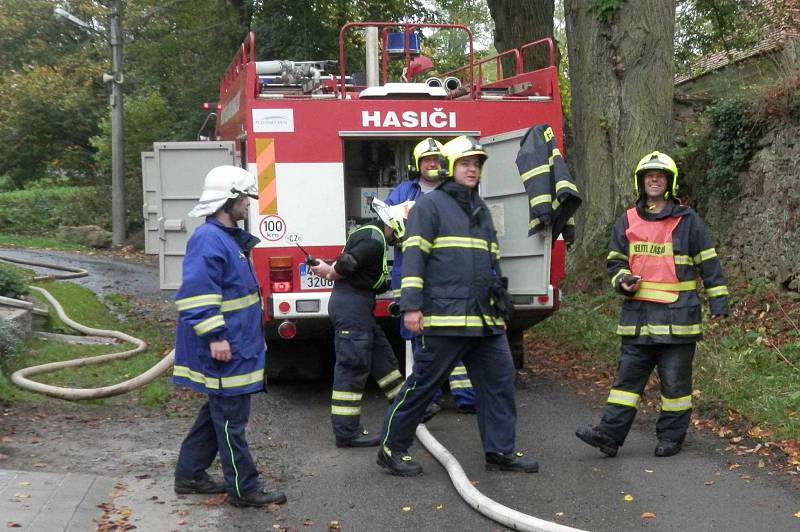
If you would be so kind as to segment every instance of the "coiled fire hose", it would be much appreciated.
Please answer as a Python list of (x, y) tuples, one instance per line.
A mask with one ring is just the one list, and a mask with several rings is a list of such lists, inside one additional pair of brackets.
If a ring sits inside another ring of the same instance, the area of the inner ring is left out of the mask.
[[(541, 519), (518, 511), (503, 505), (482, 494), (470, 481), (456, 458), (430, 433), (425, 425), (421, 423), (417, 426), (416, 437), (423, 445), (444, 467), (457, 491), (467, 504), (483, 515), (513, 530), (529, 532), (583, 532), (582, 530)], [(413, 360), (411, 342), (406, 341), (406, 375), (411, 375)]]
[[(70, 388), (44, 384), (30, 380), (31, 376), (48, 373), (71, 367), (78, 367), (130, 358), (144, 351), (148, 345), (142, 340), (118, 331), (93, 328), (81, 324), (69, 318), (57, 300), (47, 290), (33, 286), (28, 287), (44, 296), (54, 309), (60, 320), (68, 326), (84, 334), (118, 339), (136, 345), (133, 349), (113, 353), (44, 364), (21, 369), (11, 375), (11, 382), (22, 389), (56, 398), (68, 400), (81, 400), (105, 398), (124, 394), (144, 386), (168, 371), (174, 363), (174, 350), (145, 372), (133, 378), (117, 384), (92, 389)], [(52, 279), (69, 279), (87, 276), (88, 272), (83, 269), (38, 261), (31, 261), (0, 255), (0, 261), (8, 262), (57, 270), (69, 273), (35, 276), (34, 281)]]

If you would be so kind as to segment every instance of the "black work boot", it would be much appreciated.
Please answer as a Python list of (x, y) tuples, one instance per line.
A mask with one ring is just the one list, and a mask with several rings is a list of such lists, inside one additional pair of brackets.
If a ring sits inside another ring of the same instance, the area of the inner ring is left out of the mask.
[(504, 454), (491, 452), (485, 454), (486, 465), (485, 466), (487, 470), (493, 471), (497, 470), (518, 472), (533, 473), (538, 472), (539, 468), (537, 460), (524, 458), (524, 453), (518, 451), (512, 453)]
[(236, 507), (262, 507), (268, 504), (284, 504), (287, 500), (285, 494), (277, 490), (266, 490), (262, 488), (245, 493), (240, 496), (229, 496), (228, 500), (230, 504)]
[(373, 447), (379, 445), (380, 441), (380, 435), (372, 435), (366, 430), (362, 430), (358, 436), (350, 439), (344, 439), (336, 438), (336, 447)]
[(382, 445), (378, 452), (376, 464), (387, 470), (390, 474), (398, 476), (416, 476), (422, 474), (422, 467), (414, 461), (412, 457), (405, 452), (393, 451)]
[(457, 407), (457, 412), (463, 414), (476, 414), (477, 412), (476, 406), (473, 404), (466, 404)]
[(576, 436), (584, 442), (591, 446), (599, 448), (603, 453), (609, 457), (615, 457), (617, 454), (619, 443), (610, 436), (606, 434), (596, 427), (585, 427), (576, 430)]
[(655, 456), (660, 457), (668, 457), (673, 456), (677, 454), (681, 451), (682, 447), (682, 441), (674, 441), (664, 439), (666, 440), (659, 440), (656, 447), (654, 452)]
[(431, 420), (435, 415), (439, 413), (442, 409), (441, 405), (435, 401), (431, 401), (426, 408), (423, 415), (422, 419), (422, 423), (425, 423)]
[(175, 478), (174, 483), (174, 491), (178, 494), (217, 494), (226, 492), (226, 488), (223, 482), (216, 481), (207, 476), (205, 478), (193, 479), (183, 479)]

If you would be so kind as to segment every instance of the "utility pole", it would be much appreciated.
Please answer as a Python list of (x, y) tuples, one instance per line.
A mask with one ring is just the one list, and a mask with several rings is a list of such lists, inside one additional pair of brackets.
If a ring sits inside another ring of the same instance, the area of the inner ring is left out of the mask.
[(123, 244), (126, 236), (125, 190), (124, 167), (124, 111), (122, 85), (124, 80), (123, 71), (123, 42), (120, 0), (108, 0), (109, 14), (108, 33), (101, 32), (92, 25), (76, 17), (64, 9), (59, 7), (54, 8), (54, 14), (57, 18), (65, 20), (89, 32), (105, 38), (110, 44), (112, 55), (112, 70), (111, 74), (104, 73), (102, 78), (104, 82), (111, 82), (110, 104), (111, 110), (111, 121), (112, 181), (111, 185), (112, 195), (112, 244), (118, 246)]
[(112, 54), (112, 87), (110, 101), (111, 108), (112, 160), (112, 244), (118, 246), (123, 244), (126, 236), (125, 189), (124, 158), (124, 112), (122, 84), (124, 79), (122, 70), (123, 60), (123, 48), (120, 0), (110, 0), (110, 43)]

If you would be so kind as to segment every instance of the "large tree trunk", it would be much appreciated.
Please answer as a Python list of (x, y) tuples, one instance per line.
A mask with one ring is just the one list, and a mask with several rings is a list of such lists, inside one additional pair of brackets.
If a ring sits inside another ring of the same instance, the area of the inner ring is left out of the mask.
[[(494, 41), (497, 51), (501, 52), (518, 47), (523, 44), (547, 37), (553, 37), (553, 26), (554, 0), (488, 0), (488, 5), (495, 27), (495, 37)], [(523, 58), (526, 71), (544, 67), (549, 65), (549, 54), (545, 46), (538, 46), (525, 53)], [(503, 60), (503, 72), (505, 77), (513, 76), (513, 60)], [(559, 65), (559, 55), (557, 46), (555, 46), (555, 66)]]
[(591, 10), (593, 0), (565, 0), (565, 10), (572, 102), (574, 147), (568, 156), (578, 185), (584, 196), (583, 205), (578, 214), (578, 256), (584, 256), (601, 247), (608, 237), (611, 226), (618, 215), (633, 203), (634, 195), (632, 176), (635, 165), (647, 152), (657, 149), (668, 152), (672, 149), (671, 128), (675, 0), (628, 0), (616, 11), (610, 21), (601, 21), (596, 12)]

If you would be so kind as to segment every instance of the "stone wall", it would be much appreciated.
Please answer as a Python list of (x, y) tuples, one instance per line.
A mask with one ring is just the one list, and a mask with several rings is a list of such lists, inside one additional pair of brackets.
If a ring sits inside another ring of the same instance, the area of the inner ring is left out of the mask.
[(739, 174), (738, 181), (740, 196), (737, 201), (724, 201), (711, 193), (707, 210), (703, 215), (724, 262), (723, 266), (727, 271), (736, 270), (750, 279), (767, 278), (792, 291), (800, 292), (800, 124), (780, 123), (762, 137), (746, 171)]

